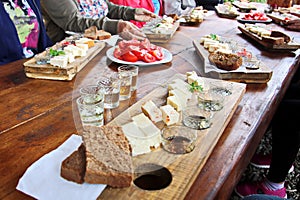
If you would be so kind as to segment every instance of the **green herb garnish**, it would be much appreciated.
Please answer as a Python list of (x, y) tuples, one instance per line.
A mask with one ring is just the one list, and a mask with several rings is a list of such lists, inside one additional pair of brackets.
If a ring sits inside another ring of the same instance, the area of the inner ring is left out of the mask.
[(210, 34), (211, 39), (215, 40), (219, 39), (218, 38), (216, 34)]
[(55, 50), (51, 48), (50, 47), (49, 53), (51, 57), (52, 57), (60, 55), (65, 55), (65, 52), (62, 50)]
[(190, 84), (190, 89), (188, 89), (192, 92), (202, 92), (203, 90), (203, 89), (202, 85), (198, 85), (197, 81), (195, 81)]

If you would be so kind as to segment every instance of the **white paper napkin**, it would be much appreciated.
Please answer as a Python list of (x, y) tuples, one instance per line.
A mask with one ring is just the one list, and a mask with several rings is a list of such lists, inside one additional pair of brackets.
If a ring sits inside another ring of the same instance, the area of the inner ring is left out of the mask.
[(33, 164), (27, 169), (25, 173), (20, 179), (16, 189), (21, 191), (35, 198), (43, 200), (70, 200), (92, 200), (97, 198), (101, 193), (105, 189), (106, 185), (94, 184), (79, 184), (66, 180), (60, 176), (61, 162), (66, 158), (78, 148), (82, 142), (82, 138), (77, 135), (73, 135), (55, 150), (45, 155)]

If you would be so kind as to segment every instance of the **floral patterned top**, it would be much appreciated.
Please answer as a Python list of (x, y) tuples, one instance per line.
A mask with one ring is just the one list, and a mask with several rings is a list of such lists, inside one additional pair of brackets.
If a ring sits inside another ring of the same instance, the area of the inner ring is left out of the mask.
[(8, 13), (16, 28), (20, 42), (23, 48), (23, 52), (26, 58), (32, 57), (34, 54), (32, 50), (37, 48), (39, 36), (39, 24), (36, 16), (34, 12), (31, 8), (27, 1), (28, 0), (2, 0), (3, 4), (6, 11)]
[(77, 0), (77, 1), (79, 5), (79, 10), (82, 16), (89, 18), (93, 18), (94, 19), (106, 16), (108, 12), (108, 6), (105, 0)]

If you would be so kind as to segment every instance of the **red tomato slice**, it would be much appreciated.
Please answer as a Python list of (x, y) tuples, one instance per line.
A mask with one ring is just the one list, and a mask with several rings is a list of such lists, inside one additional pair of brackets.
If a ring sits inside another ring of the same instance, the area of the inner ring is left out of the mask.
[(138, 61), (138, 57), (133, 54), (133, 53), (129, 51), (129, 52), (126, 53), (122, 55), (122, 59), (129, 62), (134, 62)]
[(143, 61), (149, 63), (157, 61), (156, 60), (156, 58), (152, 55), (149, 53), (145, 53), (143, 57)]
[(162, 50), (160, 49), (155, 49), (157, 50), (153, 50), (149, 52), (149, 53), (155, 57), (157, 61), (158, 60), (162, 60), (164, 56)]
[(122, 58), (122, 54), (120, 48), (116, 47), (118, 48), (115, 48), (113, 53), (114, 57), (116, 57), (118, 59), (122, 59), (121, 56)]
[(147, 53), (147, 50), (145, 50), (141, 49), (143, 50), (132, 50), (132, 52), (138, 59), (139, 60), (143, 60), (144, 54)]

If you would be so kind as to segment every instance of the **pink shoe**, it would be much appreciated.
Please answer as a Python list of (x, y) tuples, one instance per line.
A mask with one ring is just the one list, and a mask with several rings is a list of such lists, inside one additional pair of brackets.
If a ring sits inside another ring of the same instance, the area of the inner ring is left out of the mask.
[[(266, 155), (260, 154), (255, 154), (252, 158), (250, 162), (250, 164), (258, 168), (263, 168), (265, 169), (270, 168), (270, 165), (272, 157), (271, 154)], [(289, 174), (290, 173), (294, 171), (294, 167), (293, 164), (289, 170)]]
[(258, 168), (268, 168), (270, 167), (271, 159), (272, 158), (271, 154), (263, 155), (265, 154), (255, 154), (252, 158), (250, 162), (250, 164)]
[(259, 183), (246, 183), (238, 185), (235, 189), (236, 194), (242, 198), (245, 196), (251, 195), (254, 194), (262, 194), (271, 195), (283, 198), (287, 198), (285, 186), (281, 189), (273, 191), (266, 188), (262, 182), (257, 182)]

